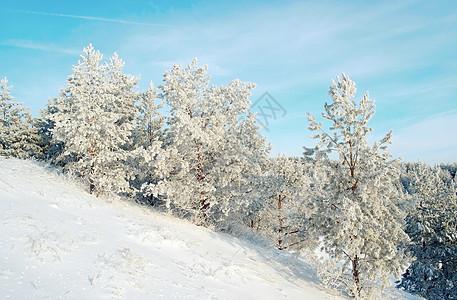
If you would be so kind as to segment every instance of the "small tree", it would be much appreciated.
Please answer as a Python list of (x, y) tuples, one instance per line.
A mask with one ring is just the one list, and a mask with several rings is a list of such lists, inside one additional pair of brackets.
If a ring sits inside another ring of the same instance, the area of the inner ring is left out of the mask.
[[(329, 134), (322, 129), (322, 123), (317, 123), (312, 115), (308, 114), (309, 130), (319, 132), (311, 137), (320, 140), (315, 148), (305, 148), (305, 157), (326, 170), (329, 175), (328, 180), (324, 186), (322, 195), (309, 204), (310, 211), (308, 221), (310, 231), (314, 233), (316, 239), (322, 239), (322, 248), (333, 262), (332, 272), (327, 272), (335, 284), (344, 285), (356, 299), (375, 291), (374, 287), (380, 279), (383, 285), (389, 282), (389, 275), (400, 276), (409, 264), (409, 259), (404, 253), (404, 247), (410, 240), (403, 230), (405, 214), (398, 207), (404, 197), (398, 187), (399, 169), (397, 161), (388, 161), (390, 155), (385, 150), (390, 142), (391, 132), (387, 133), (381, 141), (371, 146), (367, 145), (366, 135), (373, 130), (366, 125), (375, 112), (374, 100), (369, 99), (368, 92), (358, 104), (353, 98), (356, 92), (355, 83), (343, 74), (342, 78), (337, 77), (337, 82), (333, 81), (328, 93), (334, 101), (330, 104), (325, 103), (323, 117), (332, 123)], [(336, 151), (337, 160), (332, 160), (329, 154)]]
[[(38, 119), (37, 126), (41, 138), (39, 146), (41, 150), (40, 159), (53, 163), (57, 163), (57, 158), (62, 154), (63, 148), (63, 141), (57, 141), (53, 136), (53, 130), (55, 126), (55, 122), (53, 120), (53, 114), (59, 113), (59, 104), (58, 101), (63, 99), (63, 97), (58, 98), (49, 98), (46, 104), (45, 108), (40, 110), (40, 117), (42, 118)], [(60, 109), (62, 109), (61, 105)]]
[(8, 157), (28, 158), (37, 155), (39, 151), (38, 144), (40, 140), (38, 129), (33, 126), (33, 119), (28, 111), (29, 108), (22, 107), (22, 103), (10, 101), (15, 98), (9, 94), (13, 86), (7, 86), (8, 82), (7, 78), (1, 79), (0, 94), (0, 155)]
[(300, 249), (305, 236), (306, 229), (303, 225), (303, 217), (305, 206), (306, 195), (308, 194), (311, 181), (307, 174), (305, 163), (302, 158), (290, 157), (281, 156), (281, 157), (270, 159), (268, 174), (270, 178), (269, 189), (262, 189), (263, 194), (270, 189), (272, 195), (266, 199), (265, 204), (259, 215), (257, 230), (272, 239), (276, 247), (281, 250)]

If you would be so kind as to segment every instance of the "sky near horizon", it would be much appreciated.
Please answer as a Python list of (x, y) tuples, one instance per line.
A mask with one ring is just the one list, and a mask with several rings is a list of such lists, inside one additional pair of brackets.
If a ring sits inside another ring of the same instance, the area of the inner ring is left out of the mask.
[[(213, 84), (227, 84), (234, 79), (257, 83), (251, 99), (254, 111), (272, 115), (267, 119), (258, 118), (269, 125), (262, 131), (273, 145), (272, 155), (280, 154), (302, 156), (303, 146), (313, 146), (307, 126), (306, 111), (319, 118), (325, 103), (331, 101), (327, 91), (331, 80), (344, 73), (357, 83), (358, 93), (355, 98), (360, 100), (366, 91), (375, 99), (376, 113), (368, 125), (374, 129), (368, 141), (373, 142), (390, 130), (394, 129), (393, 140), (388, 152), (407, 161), (423, 161), (431, 164), (457, 162), (457, 0), (430, 1), (415, 0), (397, 1), (144, 1), (134, 0), (86, 1), (2, 1), (0, 8), (0, 26), (4, 29), (0, 38), (0, 78), (7, 77), (16, 101), (25, 102), (35, 117), (50, 97), (57, 97), (84, 47), (91, 43), (108, 59), (115, 51), (126, 62), (124, 73), (141, 76), (140, 90), (145, 90), (152, 79), (156, 86), (161, 84), (163, 72), (176, 64), (187, 65), (196, 56), (200, 64), (207, 64)], [(267, 109), (268, 101), (278, 109), (275, 116)]]

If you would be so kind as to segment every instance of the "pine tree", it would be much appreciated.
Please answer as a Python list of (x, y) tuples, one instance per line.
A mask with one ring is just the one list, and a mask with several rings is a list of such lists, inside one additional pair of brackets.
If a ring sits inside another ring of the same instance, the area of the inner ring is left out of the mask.
[(449, 163), (447, 164), (440, 164), (439, 167), (445, 171), (449, 172), (450, 178), (455, 180), (457, 171), (457, 163)]
[(135, 144), (143, 146), (145, 148), (149, 147), (154, 141), (158, 140), (163, 141), (164, 139), (164, 133), (165, 117), (159, 112), (163, 107), (163, 102), (157, 103), (158, 97), (158, 93), (151, 81), (147, 91), (140, 93), (139, 98), (139, 104), (137, 109), (136, 126), (133, 136)]
[(37, 128), (33, 126), (34, 120), (28, 112), (29, 108), (22, 107), (23, 103), (13, 102), (14, 97), (10, 95), (11, 86), (7, 86), (8, 82), (7, 78), (1, 79), (0, 96), (0, 155), (3, 156), (10, 157), (27, 158), (35, 156), (39, 151), (38, 143), (40, 139)]
[(61, 94), (61, 98), (57, 103), (56, 113), (51, 114), (51, 119), (54, 123), (53, 136), (58, 142), (63, 142), (64, 149), (58, 160), (65, 161), (65, 169), (75, 173), (88, 183), (90, 192), (98, 194), (109, 192), (127, 192), (129, 188), (124, 163), (127, 157), (128, 140), (133, 130), (133, 122), (136, 110), (135, 106), (136, 94), (134, 90), (138, 80), (132, 76), (123, 74), (122, 71), (124, 64), (116, 54), (108, 62), (102, 63), (102, 55), (90, 45), (84, 49), (79, 64), (73, 67), (73, 74), (68, 77), (67, 82), (68, 86)]
[(40, 110), (40, 118), (36, 127), (39, 129), (39, 133), (41, 137), (39, 145), (41, 150), (40, 158), (51, 163), (56, 163), (58, 158), (61, 154), (63, 150), (63, 141), (57, 141), (53, 137), (53, 130), (55, 126), (52, 115), (59, 112), (58, 108), (59, 106), (58, 101), (64, 98), (49, 98), (46, 104), (45, 108)]
[(163, 107), (163, 103), (155, 103), (158, 99), (158, 93), (151, 81), (148, 90), (139, 94), (139, 103), (135, 120), (135, 127), (132, 137), (132, 150), (128, 165), (130, 169), (129, 172), (134, 178), (131, 182), (132, 187), (140, 201), (153, 205), (156, 199), (153, 195), (143, 196), (142, 187), (157, 184), (159, 180), (158, 169), (157, 163), (159, 158), (163, 157), (164, 130), (165, 118), (160, 112)]
[(416, 258), (403, 276), (402, 281), (399, 287), (428, 299), (457, 299), (457, 275), (455, 271), (457, 267), (457, 204), (456, 187), (450, 173), (437, 166), (433, 169), (424, 164), (416, 163), (409, 166), (406, 175), (411, 178), (406, 187), (411, 194), (416, 200), (416, 207), (408, 216), (406, 230), (412, 242), (409, 246), (409, 251)]
[(239, 193), (241, 186), (250, 182), (249, 175), (262, 172), (259, 161), (265, 159), (267, 151), (264, 138), (259, 135), (259, 127), (255, 123), (255, 115), (251, 113), (249, 97), (253, 84), (234, 80), (227, 86), (210, 86), (206, 67), (199, 67), (195, 59), (186, 69), (176, 65), (164, 74), (164, 83), (162, 87), (162, 97), (170, 109), (170, 115), (167, 119), (168, 128), (167, 132), (165, 157), (161, 159), (161, 175), (163, 179), (156, 185), (149, 186), (146, 193), (167, 196), (167, 205), (188, 216), (200, 225), (207, 224), (211, 219), (220, 218), (239, 207), (248, 205)]
[[(377, 289), (376, 285), (380, 280), (383, 285), (389, 283), (389, 275), (399, 277), (409, 264), (409, 259), (404, 253), (404, 247), (410, 240), (403, 230), (405, 214), (399, 209), (403, 196), (398, 187), (399, 169), (397, 161), (389, 161), (390, 154), (385, 151), (390, 142), (391, 132), (387, 133), (379, 143), (369, 146), (366, 139), (367, 134), (373, 130), (366, 125), (375, 112), (374, 100), (369, 99), (368, 92), (359, 103), (353, 100), (356, 92), (355, 83), (343, 74), (342, 78), (337, 77), (337, 82), (333, 81), (328, 93), (334, 101), (330, 104), (325, 103), (323, 117), (331, 122), (330, 134), (323, 130), (323, 123), (318, 124), (312, 115), (308, 114), (309, 130), (319, 132), (311, 137), (320, 140), (315, 148), (305, 148), (305, 157), (325, 169), (329, 176), (322, 195), (309, 204), (310, 211), (308, 222), (310, 231), (314, 233), (316, 239), (322, 239), (322, 248), (328, 255), (334, 268), (326, 274), (333, 278), (323, 278), (327, 281), (332, 280), (333, 284), (343, 285), (351, 294), (357, 298), (366, 296)], [(330, 153), (335, 152), (338, 158), (332, 161)]]
[(269, 188), (263, 188), (262, 192), (270, 190), (273, 194), (265, 200), (266, 204), (260, 213), (259, 217), (257, 230), (272, 239), (276, 247), (281, 250), (301, 249), (306, 234), (306, 230), (303, 223), (304, 209), (306, 209), (305, 202), (306, 197), (310, 191), (310, 185), (311, 181), (307, 174), (307, 169), (303, 160), (299, 158), (282, 156), (270, 160), (269, 169), (268, 173), (272, 179), (269, 183)]

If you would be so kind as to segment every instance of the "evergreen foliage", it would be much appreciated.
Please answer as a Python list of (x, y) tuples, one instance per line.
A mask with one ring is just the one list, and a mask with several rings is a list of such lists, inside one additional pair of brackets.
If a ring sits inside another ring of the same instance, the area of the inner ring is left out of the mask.
[(249, 175), (261, 173), (261, 163), (266, 157), (265, 139), (259, 134), (259, 127), (255, 123), (255, 116), (250, 110), (249, 92), (255, 85), (234, 80), (226, 86), (218, 86), (210, 85), (206, 67), (198, 66), (195, 59), (187, 68), (177, 65), (165, 73), (161, 96), (170, 108), (170, 116), (166, 118), (168, 126), (164, 158), (158, 158), (161, 162), (160, 169), (162, 180), (156, 185), (149, 185), (145, 191), (149, 194), (166, 196), (168, 206), (181, 210), (181, 214), (189, 216), (196, 224), (207, 224), (211, 219), (218, 220), (238, 207), (246, 206), (245, 198), (240, 192), (240, 187), (251, 183)]
[(12, 86), (8, 86), (8, 81), (6, 77), (1, 80), (0, 93), (0, 155), (7, 157), (28, 158), (36, 156), (39, 151), (38, 145), (40, 138), (38, 131), (34, 126), (34, 120), (28, 112), (29, 108), (22, 107), (23, 103), (17, 102), (13, 102), (14, 97), (10, 93)]
[(58, 101), (63, 99), (63, 97), (58, 98), (49, 98), (46, 104), (45, 109), (40, 109), (40, 114), (41, 118), (37, 121), (37, 128), (39, 128), (39, 133), (41, 137), (41, 142), (39, 145), (41, 150), (40, 157), (43, 160), (55, 163), (58, 160), (56, 160), (63, 151), (63, 142), (57, 140), (53, 138), (53, 130), (55, 126), (52, 115), (58, 112)]
[[(308, 115), (309, 130), (319, 132), (312, 136), (319, 141), (315, 148), (305, 148), (305, 157), (327, 171), (329, 176), (322, 190), (322, 194), (308, 204), (308, 227), (317, 240), (321, 240), (322, 249), (327, 253), (330, 259), (325, 269), (320, 273), (325, 282), (345, 287), (356, 298), (367, 297), (378, 289), (378, 282), (381, 288), (389, 282), (389, 275), (399, 277), (409, 264), (409, 259), (404, 252), (404, 247), (409, 243), (409, 238), (403, 230), (405, 214), (399, 207), (404, 197), (398, 187), (399, 169), (397, 161), (389, 161), (390, 154), (385, 151), (390, 142), (391, 132), (387, 133), (379, 143), (369, 146), (366, 139), (367, 134), (373, 130), (366, 125), (375, 112), (374, 102), (366, 93), (359, 103), (353, 100), (356, 92), (355, 83), (343, 74), (342, 78), (337, 77), (337, 82), (333, 81), (329, 91), (333, 103), (324, 105), (325, 112), (321, 115), (331, 123), (328, 133), (322, 129), (323, 125), (316, 122), (312, 115)], [(329, 153), (336, 152), (337, 160), (332, 160)]]
[(139, 103), (137, 107), (137, 112), (135, 120), (135, 127), (132, 137), (132, 151), (127, 166), (131, 175), (131, 185), (140, 201), (153, 205), (159, 199), (151, 195), (143, 195), (143, 189), (158, 183), (160, 176), (159, 171), (160, 159), (164, 158), (164, 152), (163, 147), (165, 141), (164, 130), (165, 117), (160, 113), (160, 109), (164, 107), (162, 102), (156, 103), (158, 99), (158, 93), (151, 81), (148, 90), (139, 94)]
[(122, 70), (124, 65), (123, 61), (115, 54), (108, 62), (102, 63), (102, 55), (90, 45), (83, 50), (84, 54), (78, 64), (73, 67), (73, 74), (67, 78), (67, 88), (61, 92), (60, 98), (56, 103), (56, 111), (49, 116), (54, 123), (53, 138), (63, 144), (63, 151), (57, 159), (63, 162), (67, 171), (73, 172), (85, 180), (89, 186), (91, 193), (125, 192), (130, 191), (124, 162), (127, 158), (127, 145), (133, 130), (133, 123), (136, 112), (135, 102), (136, 96), (135, 88), (138, 80), (132, 76), (123, 74)]
[(265, 201), (266, 203), (259, 213), (256, 229), (262, 234), (270, 238), (278, 249), (283, 250), (301, 249), (305, 247), (304, 243), (307, 230), (303, 221), (305, 216), (306, 200), (309, 198), (311, 179), (308, 175), (308, 170), (302, 158), (281, 156), (270, 160), (267, 173), (270, 177), (269, 188), (260, 189), (264, 192), (269, 190), (271, 194)]
[(421, 163), (409, 164), (404, 177), (409, 178), (405, 183), (406, 188), (416, 201), (416, 208), (408, 215), (406, 231), (412, 240), (408, 251), (416, 258), (403, 276), (399, 287), (428, 299), (457, 299), (457, 206), (456, 185), (450, 174), (437, 166), (433, 168)]

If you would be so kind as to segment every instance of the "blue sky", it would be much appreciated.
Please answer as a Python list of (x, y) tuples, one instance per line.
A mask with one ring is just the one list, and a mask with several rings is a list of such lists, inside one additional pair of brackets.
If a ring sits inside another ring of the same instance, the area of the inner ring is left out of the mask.
[(310, 146), (314, 144), (307, 129), (306, 112), (319, 116), (326, 101), (331, 101), (327, 93), (332, 79), (344, 72), (357, 83), (359, 100), (367, 90), (376, 101), (377, 110), (369, 125), (374, 129), (369, 141), (381, 138), (390, 128), (394, 130), (393, 144), (390, 148), (391, 153), (408, 161), (421, 161), (432, 163), (457, 161), (457, 1), (235, 1), (85, 1), (31, 1), (3, 1), (0, 10), (0, 25), (3, 29), (0, 38), (0, 77), (7, 77), (17, 101), (24, 102), (36, 117), (49, 97), (57, 96), (78, 60), (83, 47), (91, 43), (108, 58), (116, 51), (126, 63), (125, 72), (134, 75), (141, 75), (140, 88), (145, 90), (151, 79), (157, 86), (161, 83), (163, 71), (175, 64), (187, 64), (196, 56), (201, 64), (208, 64), (213, 84), (227, 84), (234, 78), (257, 83), (251, 101), (255, 102), (267, 91), (286, 111), (269, 120), (268, 130), (262, 130), (273, 145), (272, 154), (301, 155), (303, 146)]

